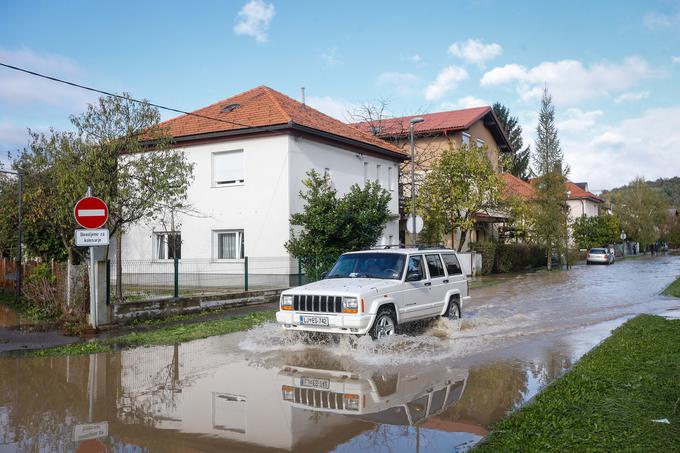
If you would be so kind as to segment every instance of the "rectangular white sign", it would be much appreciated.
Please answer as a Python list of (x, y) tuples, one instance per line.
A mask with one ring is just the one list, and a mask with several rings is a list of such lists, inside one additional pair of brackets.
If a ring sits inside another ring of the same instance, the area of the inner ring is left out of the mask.
[(109, 245), (109, 229), (79, 229), (75, 231), (75, 240), (77, 246), (100, 246)]
[(78, 216), (84, 217), (105, 216), (105, 210), (103, 209), (79, 209), (78, 212)]
[(74, 441), (78, 442), (91, 439), (104, 438), (108, 436), (108, 422), (104, 420), (104, 422), (80, 425), (76, 425), (74, 431)]

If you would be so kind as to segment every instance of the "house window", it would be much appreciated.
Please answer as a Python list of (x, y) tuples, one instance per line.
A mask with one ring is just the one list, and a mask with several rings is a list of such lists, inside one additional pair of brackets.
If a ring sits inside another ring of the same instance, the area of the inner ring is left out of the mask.
[(477, 147), (481, 147), (485, 146), (485, 141), (482, 139), (478, 138), (477, 137), (476, 142)]
[(388, 167), (387, 170), (387, 185), (389, 190), (392, 191), (394, 190), (393, 178), (392, 171), (393, 173), (393, 169), (392, 167)]
[(154, 254), (155, 258), (160, 260), (171, 259), (181, 259), (181, 232), (160, 232), (154, 234), (155, 238), (155, 247)]
[(469, 145), (471, 136), (470, 135), (469, 133), (463, 132), (462, 135), (462, 144), (465, 145)]
[(383, 185), (382, 176), (382, 167), (381, 165), (377, 165), (376, 168), (376, 182), (382, 186)]
[(369, 179), (369, 174), (368, 176), (369, 168), (369, 164), (368, 162), (364, 162), (363, 164), (364, 170), (364, 183), (367, 183)]
[(226, 260), (243, 259), (245, 255), (244, 238), (244, 234), (242, 230), (238, 230), (234, 231), (215, 231), (215, 257), (220, 260)]
[(230, 151), (215, 153), (212, 154), (212, 166), (213, 186), (224, 186), (244, 183), (244, 167), (243, 150)]

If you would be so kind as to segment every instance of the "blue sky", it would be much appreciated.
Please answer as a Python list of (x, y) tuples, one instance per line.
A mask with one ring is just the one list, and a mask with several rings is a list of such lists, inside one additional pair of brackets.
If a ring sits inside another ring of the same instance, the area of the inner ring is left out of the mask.
[[(554, 96), (563, 148), (575, 181), (587, 180), (594, 191), (622, 184), (639, 175), (649, 179), (680, 174), (680, 2), (667, 0), (631, 2), (614, 1), (514, 2), (483, 0), (464, 2), (333, 2), (261, 0), (174, 2), (66, 2), (4, 0), (0, 5), (0, 60), (109, 90), (126, 92), (177, 108), (192, 110), (264, 83), (297, 98), (301, 86), (306, 87), (308, 103), (341, 119), (348, 108), (380, 98), (389, 98), (389, 112), (397, 115), (453, 109), (502, 101), (521, 119), (527, 141), (533, 140), (540, 90), (547, 84)], [(0, 152), (26, 145), (26, 129), (69, 128), (68, 115), (80, 112), (93, 97), (89, 93), (24, 76), (0, 67)]]

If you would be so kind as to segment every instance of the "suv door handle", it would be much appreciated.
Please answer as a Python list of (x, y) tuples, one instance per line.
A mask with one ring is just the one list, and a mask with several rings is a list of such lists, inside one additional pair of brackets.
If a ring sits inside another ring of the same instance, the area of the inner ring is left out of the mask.
[(443, 283), (449, 283), (449, 281), (450, 280), (447, 279), (443, 280)]
[(424, 286), (431, 286), (431, 282), (426, 282), (425, 281)]

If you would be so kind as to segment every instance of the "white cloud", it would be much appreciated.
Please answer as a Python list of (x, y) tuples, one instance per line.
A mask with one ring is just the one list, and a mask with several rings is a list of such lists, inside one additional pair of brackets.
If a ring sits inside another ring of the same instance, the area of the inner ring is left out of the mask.
[[(58, 107), (63, 107), (70, 110), (81, 109), (88, 103), (96, 99), (97, 95), (80, 89), (20, 72), (7, 68), (0, 67), (0, 102), (4, 102), (18, 105), (37, 104), (45, 104)], [(60, 55), (48, 54), (40, 54), (27, 49), (15, 50), (8, 50), (0, 48), (0, 61), (37, 72), (77, 81), (82, 74), (82, 70), (72, 61)]]
[(454, 65), (450, 65), (442, 70), (437, 76), (434, 82), (428, 85), (425, 90), (425, 96), (426, 100), (431, 101), (439, 100), (445, 95), (457, 87), (458, 83), (468, 78), (468, 73), (464, 68)]
[(469, 39), (464, 42), (455, 42), (449, 46), (449, 52), (453, 55), (467, 62), (477, 65), (481, 67), (488, 61), (501, 55), (503, 50), (501, 46), (497, 43), (485, 44), (477, 39)]
[(470, 108), (490, 105), (487, 101), (473, 96), (464, 96), (459, 99), (455, 102), (445, 102), (441, 103), (439, 107), (444, 110), (448, 110), (465, 109)]
[(561, 116), (562, 118), (557, 122), (557, 126), (560, 132), (580, 132), (591, 128), (596, 124), (598, 119), (603, 116), (603, 111), (599, 110), (588, 111), (584, 111), (578, 108), (570, 108)]
[(615, 98), (615, 103), (634, 102), (649, 98), (649, 91), (643, 90), (645, 91), (633, 92), (626, 92), (622, 94)]
[(680, 2), (675, 2), (675, 10), (667, 13), (658, 12), (658, 11), (648, 13), (643, 17), (643, 21), (646, 27), (652, 30), (657, 30), (669, 28), (680, 24)]
[(309, 97), (306, 99), (306, 103), (313, 108), (318, 110), (341, 121), (348, 121), (348, 112), (352, 111), (355, 106), (349, 102), (341, 99), (337, 99), (330, 96), (323, 96), (319, 97)]
[(395, 90), (402, 95), (409, 95), (414, 92), (419, 82), (419, 78), (415, 75), (411, 73), (389, 72), (384, 72), (377, 77), (376, 84), (381, 87), (388, 87)]
[(5, 159), (7, 151), (15, 150), (28, 144), (29, 136), (27, 129), (24, 127), (20, 127), (10, 122), (0, 122), (0, 158)]
[(323, 51), (320, 57), (328, 66), (333, 66), (338, 64), (342, 62), (337, 58), (336, 53), (337, 55), (337, 47), (334, 47), (324, 52)]
[(525, 101), (532, 101), (541, 98), (543, 87), (547, 84), (556, 103), (563, 105), (573, 105), (582, 101), (627, 90), (634, 86), (642, 79), (651, 76), (651, 71), (647, 62), (642, 58), (633, 56), (625, 59), (620, 63), (611, 63), (605, 62), (586, 66), (578, 60), (563, 60), (555, 62), (544, 62), (531, 68), (515, 64), (511, 64), (494, 68), (483, 75), (479, 85), (486, 87), (504, 85), (514, 83), (521, 99)]
[(561, 134), (561, 140), (566, 160), (572, 168), (572, 179), (588, 181), (591, 188), (599, 190), (623, 185), (639, 175), (649, 179), (676, 176), (680, 163), (680, 130), (677, 126), (677, 119), (680, 115), (680, 107), (675, 107), (648, 109), (636, 117), (625, 119), (617, 124), (598, 127), (595, 135), (577, 134)]
[(673, 63), (680, 64), (680, 56), (673, 56), (671, 59)]
[(237, 22), (234, 27), (234, 32), (238, 35), (244, 35), (253, 37), (258, 42), (266, 42), (268, 38), (267, 33), (271, 22), (275, 14), (275, 9), (273, 4), (269, 4), (261, 0), (251, 0), (245, 4), (239, 12)]
[(408, 58), (409, 60), (415, 63), (421, 63), (422, 61), (422, 57), (418, 54), (414, 54)]

